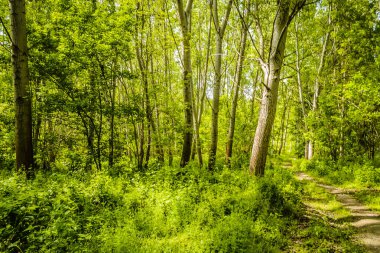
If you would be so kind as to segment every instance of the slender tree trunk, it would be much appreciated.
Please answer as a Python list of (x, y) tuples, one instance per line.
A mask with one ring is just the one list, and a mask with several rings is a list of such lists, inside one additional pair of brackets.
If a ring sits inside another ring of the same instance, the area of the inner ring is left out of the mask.
[(216, 156), (218, 140), (218, 124), (219, 108), (219, 104), (221, 80), (221, 64), (222, 56), (221, 58), (222, 50), (222, 39), (217, 33), (216, 45), (215, 68), (215, 81), (213, 91), (212, 115), (211, 136), (211, 144), (209, 154), (208, 169), (211, 170), (214, 168), (216, 160)]
[(185, 117), (184, 136), (182, 152), (180, 166), (183, 167), (189, 162), (191, 156), (191, 152), (193, 135), (193, 120), (192, 83), (192, 77), (191, 54), (191, 46), (190, 42), (191, 38), (191, 16), (193, 0), (188, 0), (185, 7), (182, 0), (177, 0), (178, 11), (180, 19), (182, 33), (183, 51), (183, 89), (185, 112)]
[[(325, 36), (324, 42), (323, 44), (319, 65), (317, 71), (317, 73), (314, 84), (314, 91), (312, 105), (312, 111), (315, 113), (318, 109), (318, 103), (319, 97), (321, 90), (319, 79), (323, 69), (328, 44), (330, 36), (330, 31), (328, 31)], [(308, 160), (312, 159), (314, 152), (313, 142), (312, 140), (308, 140), (307, 145), (308, 145), (307, 158)], [(329, 27), (331, 24), (331, 15), (329, 11), (328, 24)], [(329, 7), (331, 12), (331, 4)]]
[[(159, 110), (157, 106), (155, 106), (156, 118), (156, 125), (153, 121), (153, 124), (157, 127), (155, 127), (156, 145), (157, 152), (158, 156), (158, 161), (162, 163), (166, 162), (165, 161), (165, 159), (164, 150), (162, 144), (161, 132), (160, 115)], [(156, 100), (157, 102), (157, 98), (155, 96)]]
[[(55, 163), (56, 159), (56, 155), (57, 155), (56, 149), (52, 140), (52, 138), (49, 138), (48, 145), (48, 152), (47, 150), (48, 157), (46, 158), (47, 160), (47, 167), (46, 165), (45, 169), (51, 169), (51, 165)], [(50, 134), (54, 133), (54, 129), (52, 120), (50, 119), (48, 119), (48, 133)]]
[[(115, 104), (116, 84), (116, 79), (114, 76), (115, 74), (113, 70), (112, 84), (111, 97), (111, 106), (110, 125), (110, 129), (109, 148), (109, 165), (111, 168), (114, 164), (114, 128), (115, 108)], [(116, 61), (115, 63), (115, 68), (116, 66)]]
[[(110, 127), (109, 148), (109, 165), (111, 168), (114, 164), (114, 130), (115, 110), (115, 106), (116, 86), (116, 78), (117, 58), (117, 50), (118, 49), (114, 48), (115, 53), (116, 53), (111, 71), (111, 92), (110, 96), (111, 104), (111, 108)], [(115, 1), (113, 0), (109, 0), (109, 5), (111, 13), (115, 13)]]
[(97, 132), (97, 157), (98, 169), (100, 170), (102, 169), (101, 158), (101, 144), (103, 125), (103, 113), (101, 108), (103, 107), (102, 102), (102, 95), (100, 90), (100, 88), (98, 92), (99, 108), (99, 128)]
[[(37, 113), (37, 121), (35, 126), (34, 137), (34, 143), (33, 147), (34, 153), (37, 157), (37, 152), (39, 149), (38, 150), (40, 138), (41, 133), (40, 135), (42, 121), (42, 117), (41, 113)], [(38, 167), (40, 166), (39, 164)]]
[(202, 147), (201, 141), (200, 138), (200, 128), (204, 107), (206, 95), (208, 70), (210, 54), (211, 37), (212, 15), (210, 12), (210, 16), (208, 28), (208, 33), (206, 51), (206, 57), (204, 74), (203, 75), (202, 86), (200, 85), (202, 91), (198, 100), (198, 105), (199, 105), (196, 113), (194, 113), (195, 122), (196, 148), (196, 152), (198, 157), (198, 161), (200, 166), (203, 166)]
[(139, 146), (139, 150), (138, 165), (138, 169), (140, 170), (144, 169), (144, 135), (144, 122), (141, 122), (141, 124), (139, 128), (139, 139), (140, 137)]
[[(34, 156), (37, 156), (37, 152), (39, 151), (39, 146), (41, 131), (42, 117), (42, 113), (39, 109), (38, 111), (38, 103), (42, 102), (41, 101), (41, 99), (39, 95), (40, 91), (40, 83), (42, 83), (38, 80), (36, 80), (36, 88), (35, 107), (36, 112), (37, 110), (36, 116), (36, 120), (34, 130), (33, 140), (33, 144)], [(36, 168), (38, 167), (36, 166), (40, 167), (40, 164), (37, 165), (35, 162)]]
[(242, 29), (241, 42), (238, 61), (236, 79), (234, 93), (232, 105), (231, 109), (231, 113), (228, 132), (226, 150), (226, 162), (228, 166), (230, 165), (230, 161), (232, 154), (233, 142), (235, 127), (236, 114), (238, 102), (239, 94), (240, 82), (241, 84), (242, 71), (244, 63), (245, 56), (245, 52), (247, 37), (248, 30), (243, 26)]
[(278, 155), (281, 155), (282, 150), (284, 145), (285, 131), (286, 133), (287, 123), (287, 119), (289, 108), (289, 104), (290, 96), (288, 93), (288, 89), (286, 86), (285, 91), (285, 96), (284, 107), (281, 118), (280, 131), (280, 138), (279, 142)]
[[(150, 103), (149, 93), (148, 72), (148, 68), (149, 60), (151, 56), (148, 49), (151, 34), (151, 30), (146, 31), (145, 26), (148, 19), (146, 13), (144, 9), (145, 5), (137, 1), (136, 8), (139, 11), (136, 16), (137, 23), (136, 28), (135, 40), (136, 46), (135, 48), (138, 62), (139, 69), (141, 74), (141, 78), (143, 97), (142, 105), (145, 110), (145, 114), (146, 120), (142, 120), (139, 129), (139, 135), (140, 139), (139, 144), (139, 150), (140, 150), (138, 162), (138, 168), (141, 170), (147, 168), (150, 157), (151, 141), (151, 127), (152, 123), (151, 116), (152, 113)], [(145, 145), (145, 129), (147, 133), (147, 138), (146, 153), (144, 149)], [(148, 124), (145, 127), (145, 122)]]
[(27, 44), (26, 21), (25, 0), (10, 0), (11, 17), (12, 49), (13, 80), (15, 92), (16, 128), (15, 134), (16, 142), (16, 164), (18, 170), (25, 170), (27, 178), (31, 178), (33, 175), (33, 169), (34, 163), (33, 154), (32, 131), (32, 107), (29, 83), (28, 56)]
[[(278, 9), (275, 17), (269, 54), (268, 64), (262, 63), (265, 74), (264, 82), (265, 86), (262, 97), (259, 118), (254, 140), (250, 162), (250, 171), (257, 176), (263, 176), (264, 173), (270, 138), (275, 116), (278, 96), (278, 88), (280, 80), (282, 64), (283, 62), (288, 27), (292, 17), (289, 12), (290, 8), (290, 1), (280, 1), (278, 4)], [(298, 12), (303, 5), (300, 1), (300, 6), (297, 5), (291, 12), (292, 14)]]
[[(299, 100), (301, 107), (302, 113), (303, 127), (306, 134), (308, 131), (308, 127), (306, 119), (307, 119), (307, 115), (303, 96), (303, 90), (301, 74), (301, 65), (299, 48), (298, 31), (298, 19), (296, 23), (295, 21), (295, 34), (296, 54), (296, 64), (297, 76), (298, 92)], [(304, 153), (304, 157), (305, 159), (309, 159), (309, 146), (311, 145), (311, 141), (310, 138), (306, 138), (305, 141)]]
[(216, 32), (216, 44), (215, 67), (215, 80), (213, 90), (212, 116), (211, 135), (211, 142), (209, 154), (208, 169), (213, 170), (216, 160), (217, 147), (218, 143), (218, 130), (219, 108), (219, 104), (221, 85), (221, 69), (222, 57), (223, 49), (222, 51), (224, 33), (227, 25), (233, 1), (229, 0), (224, 19), (221, 25), (219, 24), (218, 11), (218, 5), (217, 0), (213, 0), (211, 5), (213, 18), (214, 18), (214, 24)]
[[(157, 160), (160, 162), (164, 162), (164, 154), (161, 142), (160, 128), (159, 119), (159, 110), (157, 104), (157, 95), (155, 90), (153, 88), (153, 105), (150, 112), (149, 118), (152, 131), (153, 135), (153, 138), (155, 146), (155, 150), (157, 154)], [(156, 85), (156, 81), (154, 77), (154, 67), (153, 58), (151, 54), (150, 57), (150, 70), (151, 82), (154, 88)], [(150, 32), (152, 35), (152, 29), (150, 24)], [(150, 43), (153, 44), (153, 42)]]
[(147, 135), (147, 142), (146, 153), (145, 158), (144, 169), (147, 169), (148, 168), (149, 160), (150, 160), (151, 146), (152, 139), (151, 134), (151, 126), (149, 122), (148, 123), (147, 128), (148, 126)]
[[(138, 167), (139, 165), (139, 151), (140, 153), (139, 149), (138, 136), (138, 130), (136, 125), (137, 125), (132, 115), (131, 119), (132, 119), (133, 130), (134, 140), (135, 150), (134, 154), (135, 162), (136, 160)], [(138, 168), (140, 169), (139, 166)]]
[(283, 139), (281, 143), (280, 149), (279, 150), (279, 154), (281, 154), (283, 147), (287, 147), (286, 146), (287, 139), (288, 127), (290, 112), (290, 108), (287, 112), (286, 122), (285, 126), (285, 130), (283, 135)]
[(145, 99), (145, 110), (147, 122), (147, 143), (145, 159), (145, 165), (144, 163), (145, 170), (147, 167), (150, 159), (150, 155), (152, 138), (151, 134), (152, 124), (152, 112), (150, 103), (149, 92), (149, 87), (147, 74), (147, 70), (145, 67), (143, 70), (144, 73), (143, 78), (144, 97)]
[(252, 87), (252, 98), (250, 106), (250, 114), (249, 119), (252, 120), (254, 119), (255, 111), (255, 100), (256, 92), (260, 77), (259, 77), (261, 73), (261, 70), (258, 68), (256, 72), (256, 73), (252, 79), (254, 80)]
[[(164, 65), (165, 81), (165, 85), (167, 89), (167, 94), (172, 94), (171, 79), (170, 63), (170, 59), (168, 49), (167, 47), (164, 47)], [(172, 146), (171, 133), (173, 132), (173, 128), (169, 127), (170, 130), (165, 133), (166, 137), (169, 140), (163, 144), (165, 145), (166, 144), (168, 152), (168, 165), (171, 166), (173, 161)], [(164, 23), (164, 36), (166, 42), (167, 40), (167, 26), (168, 19), (166, 19), (167, 22)], [(169, 116), (165, 118), (165, 124), (168, 126), (172, 124), (173, 123), (171, 123), (173, 119)], [(168, 110), (169, 106), (169, 99), (166, 99), (165, 104), (166, 110)], [(165, 5), (163, 9), (167, 11), (166, 6)]]
[[(192, 146), (191, 151), (191, 158), (189, 158), (193, 161), (194, 161), (196, 153), (196, 147), (197, 143), (196, 142), (196, 138), (193, 138)], [(196, 123), (194, 123), (194, 129), (195, 131), (195, 127)], [(193, 119), (195, 118), (193, 115)], [(194, 108), (194, 106), (192, 107)], [(192, 110), (194, 111), (196, 110)]]

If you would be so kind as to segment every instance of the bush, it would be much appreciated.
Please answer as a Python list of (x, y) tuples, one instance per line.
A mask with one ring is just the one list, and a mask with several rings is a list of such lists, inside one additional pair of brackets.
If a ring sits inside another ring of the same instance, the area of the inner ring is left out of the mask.
[(299, 166), (301, 171), (309, 171), (317, 177), (322, 177), (330, 183), (341, 185), (350, 183), (355, 184), (359, 187), (377, 187), (380, 183), (380, 168), (377, 168), (372, 165), (372, 162), (356, 163), (351, 163), (342, 161), (336, 162), (329, 160), (320, 160), (314, 159), (310, 161), (305, 160), (301, 161)]
[(18, 175), (6, 176), (0, 180), (0, 198), (4, 201), (0, 202), (0, 251), (5, 252), (21, 251), (26, 252), (51, 251), (56, 252), (91, 251), (112, 252), (143, 252), (152, 251), (163, 252), (172, 251), (205, 252), (209, 251), (238, 252), (255, 252), (259, 249), (265, 252), (283, 249), (288, 241), (287, 225), (300, 215), (301, 210), (298, 185), (288, 172), (275, 169), (268, 171), (267, 176), (261, 179), (255, 179), (243, 171), (223, 169), (214, 173), (190, 165), (183, 169), (166, 167), (157, 167), (145, 173), (135, 173), (132, 178), (117, 174), (113, 178), (108, 172), (91, 174), (79, 171), (70, 175), (58, 174), (44, 175), (39, 173), (34, 181), (27, 181)]

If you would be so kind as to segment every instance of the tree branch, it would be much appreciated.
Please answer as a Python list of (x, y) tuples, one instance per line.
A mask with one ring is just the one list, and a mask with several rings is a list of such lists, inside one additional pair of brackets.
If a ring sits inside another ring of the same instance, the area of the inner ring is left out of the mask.
[(2, 17), (0, 17), (0, 21), (6, 33), (7, 37), (8, 37), (12, 44), (13, 46), (14, 44), (14, 43), (11, 36), (4, 23)]
[(223, 36), (228, 22), (229, 17), (232, 7), (233, 0), (229, 0), (227, 7), (227, 9), (225, 15), (220, 31), (221, 36)]
[(192, 8), (193, 2), (193, 0), (188, 0), (187, 3), (185, 10), (186, 14), (190, 13)]

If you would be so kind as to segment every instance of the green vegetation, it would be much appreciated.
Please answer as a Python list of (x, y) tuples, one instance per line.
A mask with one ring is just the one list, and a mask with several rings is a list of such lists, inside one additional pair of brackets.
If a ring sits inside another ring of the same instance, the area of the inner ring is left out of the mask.
[[(337, 228), (332, 227), (325, 221), (316, 217), (307, 222), (303, 217), (305, 213), (301, 200), (302, 187), (289, 172), (278, 169), (269, 169), (267, 175), (260, 180), (248, 176), (246, 171), (224, 169), (213, 173), (199, 171), (197, 167), (189, 166), (184, 170), (175, 169), (168, 167), (156, 167), (145, 173), (133, 173), (126, 171), (119, 176), (111, 176), (112, 170), (95, 173), (90, 176), (86, 173), (79, 171), (70, 173), (58, 172), (47, 175), (39, 173), (34, 180), (28, 181), (22, 176), (3, 173), (0, 183), (0, 196), (2, 200), (0, 204), (0, 251), (11, 252), (21, 250), (25, 252), (67, 252), (80, 251), (97, 252), (207, 252), (211, 251), (226, 252), (271, 252), (288, 251), (297, 247), (308, 251), (321, 252), (338, 248), (347, 249), (355, 247), (350, 241), (351, 230), (341, 231)], [(293, 244), (295, 240), (302, 241), (302, 245)]]
[(315, 159), (311, 161), (300, 160), (293, 170), (298, 171), (306, 171), (315, 178), (316, 178), (321, 182), (338, 186), (352, 193), (361, 201), (373, 210), (380, 211), (380, 167), (376, 166), (376, 162), (372, 161), (368, 161), (363, 163), (357, 163), (337, 162), (326, 160), (319, 160)]
[(378, 188), (380, 185), (380, 167), (376, 167), (369, 162), (364, 164), (360, 163), (344, 163), (328, 160), (319, 160), (315, 159), (310, 161), (304, 160), (300, 161), (300, 164), (295, 168), (301, 171), (309, 171), (318, 178), (322, 178), (330, 184), (340, 185), (348, 189), (351, 186), (357, 188)]
[[(374, 210), (380, 211), (380, 4), (374, 0), (284, 0), (278, 1), (247, 0), (0, 0), (0, 252), (337, 252), (362, 252), (353, 238), (362, 231), (350, 228), (351, 211), (340, 198), (320, 188), (320, 182), (342, 188)], [(315, 179), (302, 182), (295, 180), (298, 171), (305, 171)]]

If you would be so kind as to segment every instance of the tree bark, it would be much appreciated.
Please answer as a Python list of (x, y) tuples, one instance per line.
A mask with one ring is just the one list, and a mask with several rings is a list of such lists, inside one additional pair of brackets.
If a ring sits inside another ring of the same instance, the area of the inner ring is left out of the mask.
[[(114, 132), (115, 128), (114, 124), (115, 116), (115, 106), (116, 86), (116, 76), (115, 78), (116, 72), (113, 68), (112, 72), (111, 84), (111, 88), (112, 86), (110, 97), (111, 107), (110, 124), (110, 128), (109, 147), (109, 165), (111, 168), (114, 164), (114, 136), (115, 136)], [(114, 66), (116, 69), (116, 61), (115, 59)]]
[(278, 1), (278, 9), (276, 13), (272, 34), (268, 63), (262, 63), (262, 68), (265, 70), (264, 85), (265, 86), (262, 97), (259, 118), (253, 144), (250, 162), (250, 172), (255, 174), (257, 176), (263, 176), (264, 174), (265, 167), (272, 127), (273, 125), (276, 111), (278, 95), (278, 88), (280, 80), (281, 71), (284, 55), (288, 26), (294, 16), (302, 7), (305, 1), (298, 2), (290, 13), (290, 5), (291, 1)]
[(177, 0), (178, 11), (180, 19), (182, 33), (183, 51), (183, 90), (185, 110), (185, 115), (184, 136), (182, 152), (180, 166), (183, 167), (190, 161), (192, 144), (193, 134), (193, 118), (192, 85), (192, 77), (191, 54), (191, 46), (190, 42), (191, 38), (191, 16), (193, 0), (188, 0), (185, 8), (182, 0)]
[(219, 24), (218, 11), (218, 7), (217, 0), (213, 0), (211, 5), (213, 18), (214, 18), (214, 24), (216, 32), (216, 44), (215, 67), (215, 79), (213, 91), (212, 116), (211, 142), (209, 154), (208, 169), (213, 170), (216, 160), (216, 156), (218, 140), (218, 128), (219, 108), (219, 104), (221, 85), (221, 73), (222, 51), (223, 39), (225, 31), (229, 17), (232, 6), (232, 0), (229, 1), (228, 4), (223, 22), (220, 26)]
[(33, 175), (33, 169), (34, 163), (33, 154), (32, 131), (32, 107), (29, 83), (28, 56), (27, 44), (26, 21), (25, 0), (10, 0), (11, 18), (12, 48), (13, 81), (15, 90), (16, 130), (15, 134), (16, 154), (16, 164), (18, 170), (25, 170), (27, 178), (31, 178)]
[(247, 37), (248, 30), (243, 25), (242, 29), (241, 42), (238, 61), (236, 79), (234, 93), (232, 105), (231, 109), (231, 113), (228, 132), (226, 150), (226, 162), (229, 167), (230, 165), (230, 160), (232, 155), (233, 141), (235, 128), (235, 124), (237, 107), (239, 96), (239, 92), (242, 74), (242, 72), (245, 56), (245, 52)]
[(140, 139), (139, 142), (139, 146), (138, 151), (139, 149), (138, 156), (138, 168), (139, 170), (143, 170), (144, 168), (144, 133), (144, 124), (143, 120), (139, 126), (138, 125), (139, 134), (140, 135), (138, 135)]
[[(295, 22), (295, 29), (296, 59), (296, 66), (297, 76), (298, 92), (299, 100), (301, 107), (302, 113), (303, 127), (306, 134), (308, 131), (308, 127), (306, 119), (307, 119), (307, 115), (303, 95), (303, 90), (301, 74), (301, 65), (299, 48), (298, 31), (298, 22)], [(309, 145), (311, 141), (310, 138), (305, 138), (304, 156), (305, 160), (309, 158)]]
[[(330, 32), (329, 30), (326, 34), (322, 49), (319, 65), (317, 71), (317, 73), (314, 84), (314, 91), (312, 105), (312, 111), (315, 112), (318, 110), (318, 103), (319, 97), (321, 90), (319, 79), (323, 69), (328, 43), (330, 36)], [(307, 143), (307, 158), (308, 160), (312, 159), (314, 151), (314, 147), (313, 142), (312, 140), (308, 140)], [(329, 12), (328, 22), (328, 26), (332, 25), (331, 24), (331, 17)], [(331, 11), (331, 4), (329, 7)]]
[(196, 147), (196, 151), (198, 158), (199, 165), (203, 167), (202, 146), (200, 136), (200, 127), (203, 113), (206, 95), (207, 85), (207, 80), (209, 63), (210, 55), (211, 37), (212, 15), (210, 11), (210, 16), (209, 20), (208, 31), (206, 51), (206, 56), (205, 67), (202, 79), (200, 73), (198, 78), (200, 83), (198, 91), (201, 90), (201, 93), (198, 92), (197, 100), (198, 102), (198, 107), (194, 106), (194, 124)]
[(288, 94), (288, 88), (286, 85), (285, 89), (284, 94), (285, 92), (284, 107), (282, 113), (280, 127), (280, 132), (279, 147), (277, 152), (279, 156), (280, 155), (281, 155), (282, 150), (285, 145), (284, 144), (285, 134), (287, 127), (287, 118), (289, 114), (290, 113), (288, 113), (290, 109), (289, 102), (291, 96), (292, 95)]

